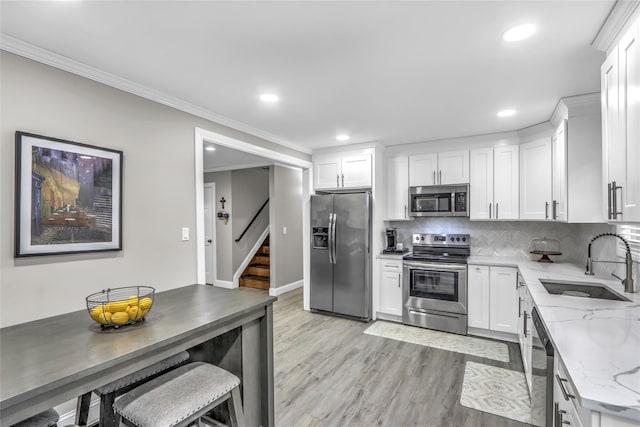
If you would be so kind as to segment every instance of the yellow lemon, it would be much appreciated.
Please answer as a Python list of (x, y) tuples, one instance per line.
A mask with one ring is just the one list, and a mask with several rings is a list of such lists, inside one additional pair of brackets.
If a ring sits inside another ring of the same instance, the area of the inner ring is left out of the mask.
[(112, 314), (118, 312), (126, 312), (126, 311), (129, 306), (128, 301), (126, 300), (121, 300), (123, 301), (118, 301), (110, 302), (108, 305), (108, 309)]
[(139, 299), (137, 296), (133, 295), (132, 295), (128, 297), (127, 301), (128, 305), (133, 306), (137, 306), (139, 303)]
[(128, 315), (131, 320), (139, 320), (142, 316), (142, 310), (141, 310), (136, 306), (131, 306), (127, 311)]
[(100, 313), (97, 320), (98, 320), (99, 323), (103, 324), (107, 324), (111, 323), (112, 314), (110, 312), (106, 311), (104, 313)]
[(100, 306), (93, 307), (90, 311), (90, 315), (94, 320), (98, 320), (99, 315), (105, 312), (109, 312), (105, 309), (104, 305), (98, 305)]
[(152, 303), (152, 299), (148, 297), (143, 297), (145, 298), (140, 299), (139, 303), (139, 307), (143, 310), (147, 310), (151, 307)]
[(127, 323), (129, 320), (129, 316), (126, 312), (122, 311), (121, 311), (114, 313), (111, 317), (111, 322), (120, 325)]
[(139, 318), (141, 318), (145, 317), (147, 313), (149, 310), (150, 309), (146, 309), (142, 310), (142, 308), (140, 314)]

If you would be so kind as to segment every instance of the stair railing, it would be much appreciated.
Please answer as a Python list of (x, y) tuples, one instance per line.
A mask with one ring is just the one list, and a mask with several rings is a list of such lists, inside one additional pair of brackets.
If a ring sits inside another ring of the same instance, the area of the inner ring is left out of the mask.
[(235, 242), (239, 242), (243, 237), (251, 226), (256, 220), (258, 216), (269, 202), (269, 198), (267, 198), (265, 202), (262, 205), (249, 223), (241, 234), (236, 240), (235, 238)]

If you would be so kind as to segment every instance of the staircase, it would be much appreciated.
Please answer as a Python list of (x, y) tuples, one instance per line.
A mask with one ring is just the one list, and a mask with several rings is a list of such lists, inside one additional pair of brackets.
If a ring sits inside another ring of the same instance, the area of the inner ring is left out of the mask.
[(248, 266), (243, 272), (239, 280), (239, 285), (242, 287), (247, 287), (268, 290), (270, 286), (270, 261), (269, 240), (269, 236), (267, 236)]

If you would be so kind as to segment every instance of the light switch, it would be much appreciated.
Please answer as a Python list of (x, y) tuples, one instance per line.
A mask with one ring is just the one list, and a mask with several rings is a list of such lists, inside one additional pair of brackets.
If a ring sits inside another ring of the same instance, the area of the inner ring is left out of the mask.
[(189, 239), (189, 228), (187, 227), (183, 227), (182, 230), (182, 241), (188, 241)]
[(283, 226), (283, 230), (282, 231), (283, 235), (286, 235), (287, 234), (287, 230), (286, 226)]

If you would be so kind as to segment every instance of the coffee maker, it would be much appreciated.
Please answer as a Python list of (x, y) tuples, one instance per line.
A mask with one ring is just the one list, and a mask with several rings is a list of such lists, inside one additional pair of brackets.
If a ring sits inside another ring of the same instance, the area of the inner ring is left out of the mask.
[(396, 251), (397, 239), (397, 232), (396, 228), (392, 227), (388, 227), (387, 229), (386, 227), (386, 246), (384, 250), (386, 252), (394, 252)]

